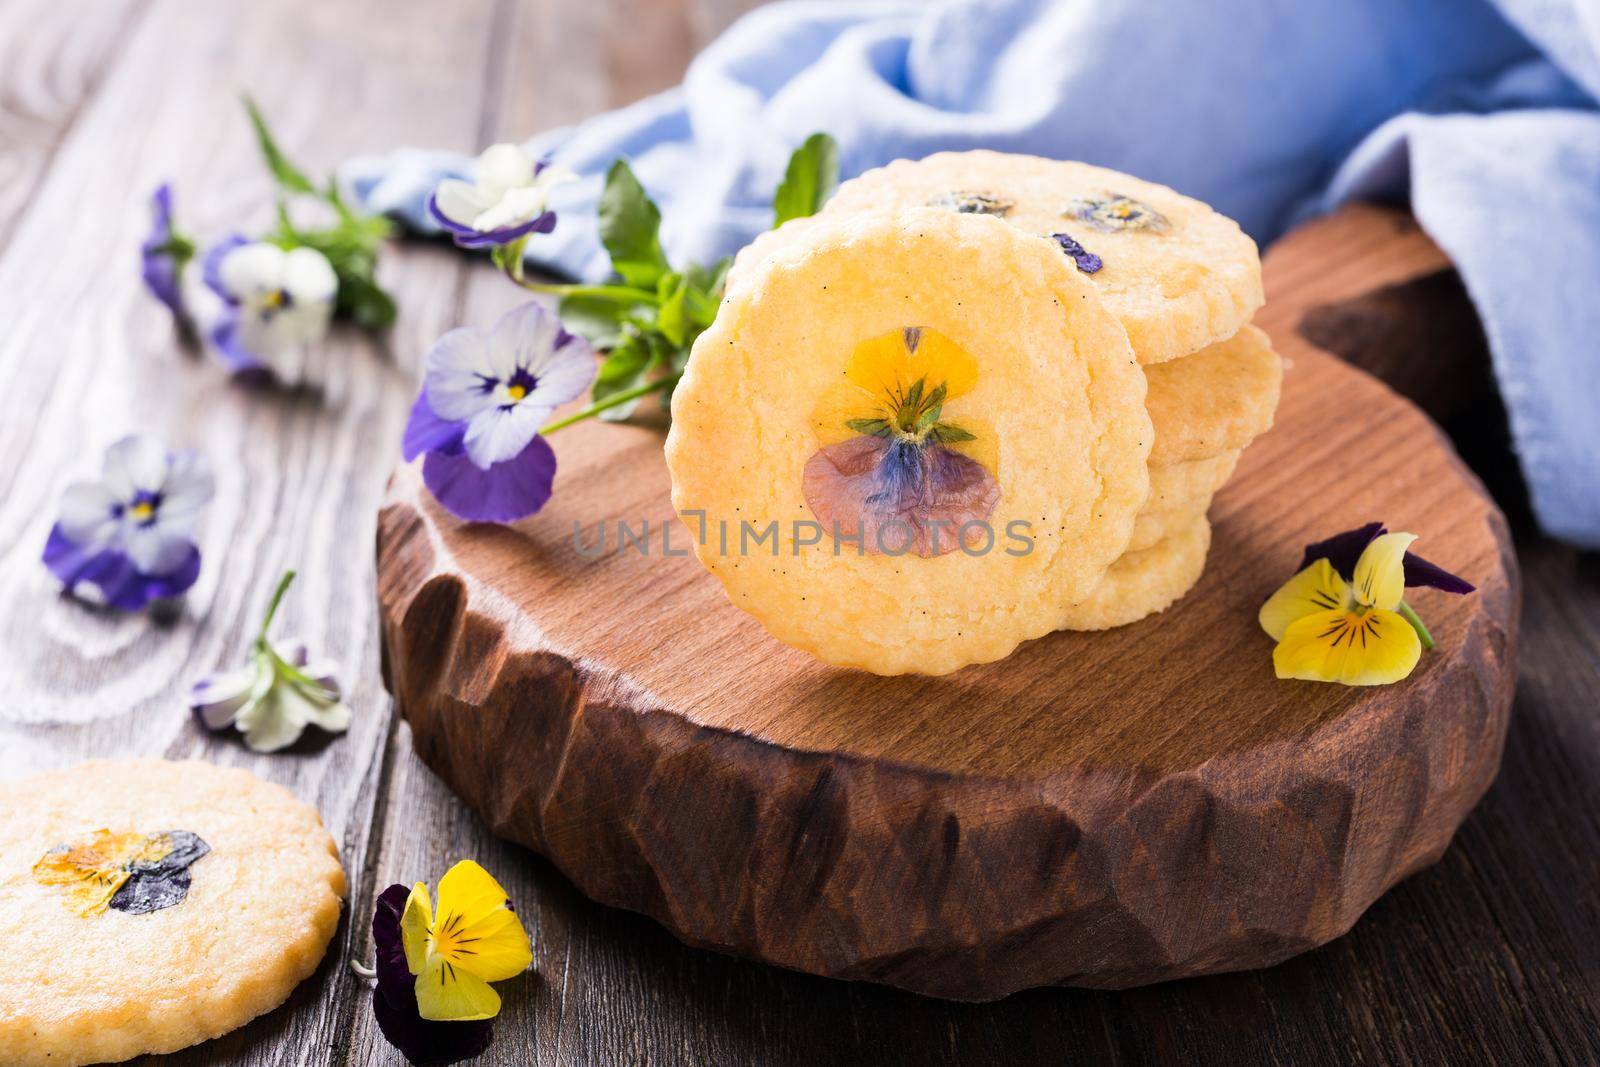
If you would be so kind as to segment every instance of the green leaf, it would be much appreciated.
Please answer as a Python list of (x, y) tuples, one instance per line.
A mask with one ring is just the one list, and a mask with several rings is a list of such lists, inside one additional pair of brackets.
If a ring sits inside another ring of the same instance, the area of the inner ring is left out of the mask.
[(975, 440), (976, 435), (956, 425), (947, 423), (938, 423), (932, 427), (928, 434), (928, 438), (939, 443), (956, 443)]
[[(599, 403), (614, 395), (640, 386), (653, 361), (653, 354), (648, 344), (634, 336), (624, 338), (614, 346), (602, 365), (592, 391), (592, 402)], [(602, 411), (598, 416), (607, 421), (619, 421), (627, 418), (638, 404), (636, 398), (625, 403)]]
[(875, 436), (886, 437), (890, 436), (890, 428), (887, 420), (880, 418), (858, 418), (846, 421), (846, 426), (857, 433)]
[(677, 278), (676, 283), (663, 300), (657, 316), (657, 327), (663, 336), (676, 348), (683, 348), (692, 338), (693, 325), (689, 320), (685, 304), (690, 285), (689, 279), (684, 276), (668, 275)]
[(338, 273), (339, 282), (336, 300), (336, 313), (346, 316), (357, 325), (368, 330), (382, 329), (392, 325), (396, 317), (396, 304), (368, 273)]
[(619, 159), (611, 166), (598, 206), (598, 222), (601, 239), (611, 259), (613, 268), (629, 286), (652, 289), (670, 269), (659, 241), (660, 211), (646, 194), (626, 161)]
[(686, 273), (689, 283), (684, 302), (685, 310), (697, 333), (708, 327), (714, 322), (720, 303), (726, 274), (732, 262), (732, 257), (725, 257), (709, 268), (691, 264)]
[(908, 391), (901, 406), (915, 411), (920, 408), (924, 386), (924, 378), (919, 378), (912, 385)]
[(289, 192), (318, 195), (318, 191), (308, 177), (287, 158), (278, 146), (268, 127), (262, 114), (253, 100), (246, 95), (244, 102), (261, 151), (270, 170), (280, 187)]
[(838, 183), (838, 145), (828, 134), (819, 132), (812, 135), (791, 156), (785, 176), (774, 194), (775, 227), (789, 220), (815, 214), (832, 194)]
[(917, 428), (919, 432), (927, 429), (937, 423), (942, 413), (942, 407), (946, 394), (946, 384), (942, 383), (923, 401), (921, 413), (917, 421)]
[(568, 330), (585, 338), (591, 345), (602, 350), (611, 349), (623, 339), (623, 327), (630, 310), (627, 305), (589, 296), (569, 296), (562, 299), (558, 306), (558, 316)]

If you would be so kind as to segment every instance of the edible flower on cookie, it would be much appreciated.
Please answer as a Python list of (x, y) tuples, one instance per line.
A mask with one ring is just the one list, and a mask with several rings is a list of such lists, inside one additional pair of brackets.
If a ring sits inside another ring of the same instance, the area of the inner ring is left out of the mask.
[(191, 883), (190, 866), (210, 852), (210, 846), (195, 833), (185, 830), (171, 830), (148, 834), (101, 829), (50, 849), (33, 867), (34, 880), (40, 884), (63, 889), (66, 903), (80, 916), (89, 917), (111, 909), (130, 914), (144, 914), (183, 903)]
[(1105, 233), (1142, 230), (1158, 233), (1166, 231), (1170, 224), (1165, 217), (1141, 201), (1122, 195), (1109, 192), (1099, 197), (1082, 197), (1074, 200), (1063, 214), (1089, 224), (1092, 228)]
[(1434, 648), (1433, 637), (1404, 597), (1406, 587), (1429, 587), (1457, 595), (1473, 592), (1472, 584), (1409, 552), (1418, 535), (1387, 531), (1381, 523), (1373, 522), (1306, 547), (1301, 569), (1271, 596), (1261, 609), (1258, 618), (1264, 630), (1278, 642), (1273, 655), (1276, 677), (1357, 685), (1389, 684), (1409, 676), (1425, 650)]
[(982, 426), (946, 411), (946, 407), (972, 391), (979, 377), (976, 361), (944, 334), (931, 328), (909, 327), (864, 341), (856, 348), (844, 371), (844, 381), (825, 398), (813, 422), (823, 445), (807, 462), (803, 478), (804, 499), (827, 531), (842, 539), (859, 540), (863, 552), (899, 555), (909, 550), (926, 559), (957, 549), (972, 532), (962, 530), (966, 523), (986, 523), (999, 499), (1000, 489), (992, 473), (995, 451), (993, 437)]

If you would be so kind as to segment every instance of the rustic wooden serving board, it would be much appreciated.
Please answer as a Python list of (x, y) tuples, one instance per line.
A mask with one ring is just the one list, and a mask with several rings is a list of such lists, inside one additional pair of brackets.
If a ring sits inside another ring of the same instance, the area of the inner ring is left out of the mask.
[[(539, 516), (510, 528), (459, 524), (436, 507), (411, 467), (397, 472), (378, 529), (379, 590), (386, 674), (422, 756), (498, 833), (545, 853), (590, 897), (655, 916), (685, 941), (824, 975), (882, 982), (938, 996), (980, 1000), (1043, 984), (1119, 987), (1270, 964), (1341, 935), (1388, 886), (1437, 859), (1498, 768), (1514, 683), (1518, 575), (1503, 517), (1436, 428), (1408, 400), (1304, 340), (1297, 329), (1314, 314), (1320, 338), (1359, 334), (1405, 285), (1441, 269), (1439, 252), (1399, 215), (1361, 208), (1291, 235), (1268, 256), (1264, 325), (1288, 360), (1277, 427), (1252, 446), (1212, 509), (1216, 537), (1201, 585), (1168, 613), (1110, 633), (1055, 635), (1026, 645), (1007, 660), (940, 678), (884, 678), (831, 668), (770, 639), (692, 558), (664, 556), (661, 530), (673, 522), (659, 428), (579, 425), (554, 439), (561, 466), (553, 501)], [(1424, 554), (1480, 586), (1465, 599), (1422, 590), (1413, 599), (1440, 643), (1406, 682), (1368, 690), (1275, 680), (1256, 609), (1297, 564), (1304, 543), (1373, 519), (1422, 534)], [(615, 521), (650, 519), (651, 553), (616, 550)], [(575, 522), (591, 546), (598, 521), (608, 524), (607, 552), (590, 560), (573, 547)]]

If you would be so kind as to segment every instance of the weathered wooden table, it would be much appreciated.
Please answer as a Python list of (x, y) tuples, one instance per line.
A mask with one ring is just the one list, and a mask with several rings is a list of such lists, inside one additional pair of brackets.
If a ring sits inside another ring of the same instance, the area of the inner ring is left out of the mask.
[[(352, 880), (352, 906), (323, 967), (282, 1009), (173, 1063), (398, 1063), (372, 1024), (365, 989), (344, 962), (370, 953), (366, 925), (374, 892), (391, 882), (436, 877), (455, 858), (476, 856), (503, 879), (534, 934), (538, 973), (512, 983), (487, 1064), (1134, 1063), (1600, 1063), (1600, 564), (1518, 527), (1525, 588), (1521, 681), (1501, 778), (1440, 864), (1394, 889), (1341, 941), (1273, 969), (1110, 994), (1039, 990), (986, 1006), (951, 1004), (872, 987), (811, 978), (684, 948), (647, 920), (587, 903), (545, 861), (498, 841), (419, 763), (379, 681), (372, 550), (376, 514), (425, 347), (452, 324), (489, 321), (517, 295), (488, 269), (434, 245), (397, 247), (382, 269), (403, 310), (385, 344), (341, 334), (330, 348), (330, 384), (316, 395), (245, 391), (177, 344), (166, 316), (139, 288), (136, 257), (150, 187), (173, 178), (185, 225), (204, 234), (265, 225), (270, 195), (236, 97), (253, 92), (300, 159), (325, 169), (350, 154), (411, 143), (471, 149), (620, 104), (677, 80), (690, 54), (748, 5), (747, 0), (456, 0), (450, 4), (293, 0), (257, 5), (151, 0), (10, 0), (0, 7), (0, 508), (0, 774), (9, 777), (95, 755), (152, 754), (245, 765), (318, 806), (339, 844)], [(183, 615), (171, 624), (94, 612), (60, 596), (37, 560), (64, 480), (92, 472), (105, 443), (136, 429), (204, 450), (218, 470), (218, 493), (205, 532), (206, 567)], [(197, 730), (183, 702), (191, 678), (239, 658), (277, 575), (290, 566), (303, 574), (280, 623), (341, 660), (357, 719), (348, 737), (266, 758)], [(1505, 465), (1494, 445), (1463, 449), (1492, 474)], [(1468, 421), (1464, 446), (1484, 437)]]

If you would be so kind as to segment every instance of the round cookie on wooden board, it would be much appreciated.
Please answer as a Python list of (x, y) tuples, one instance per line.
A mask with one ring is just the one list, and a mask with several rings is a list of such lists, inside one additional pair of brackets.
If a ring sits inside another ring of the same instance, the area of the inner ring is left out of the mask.
[(1171, 536), (1188, 528), (1196, 519), (1204, 516), (1209, 508), (1209, 500), (1205, 506), (1191, 509), (1157, 509), (1147, 508), (1138, 515), (1126, 552), (1130, 554), (1148, 549)]
[[(1148, 386), (1146, 403), (1156, 435), (1150, 458), (1152, 469), (1201, 460), (1216, 460), (1224, 452), (1236, 453), (1272, 425), (1281, 390), (1283, 363), (1264, 331), (1247, 323), (1225, 338), (1176, 359), (1145, 367)], [(793, 242), (804, 242), (816, 226), (826, 224), (828, 211), (821, 216), (794, 220), (762, 235), (740, 251), (728, 273), (726, 291), (730, 297), (739, 295), (758, 264)], [(1152, 473), (1152, 495), (1163, 489)], [(1176, 509), (1181, 505), (1175, 501), (1161, 506)], [(1215, 492), (1220, 480), (1203, 492)]]
[[(1086, 598), (1124, 548), (1148, 491), (1147, 455), (1152, 434), (1144, 404), (1145, 383), (1122, 329), (1084, 278), (1051, 248), (994, 219), (921, 208), (907, 213), (821, 219), (740, 273), (711, 328), (699, 338), (673, 400), (673, 423), (666, 446), (675, 509), (687, 519), (699, 558), (721, 581), (731, 601), (759, 619), (777, 638), (831, 663), (885, 674), (939, 674), (1004, 657), (1021, 642), (1057, 628), (1061, 606)], [(880, 531), (901, 514), (936, 523), (951, 512), (964, 523), (981, 521), (996, 537), (983, 552), (966, 542), (899, 554), (871, 550)], [(886, 427), (874, 382), (881, 378), (890, 397), (941, 398), (913, 429), (949, 427), (948, 445), (901, 450), (906, 428)], [(743, 523), (759, 531), (775, 520), (783, 532), (774, 554), (741, 538)], [(795, 522), (808, 520), (830, 530), (812, 545), (788, 536)], [(839, 515), (868, 541), (866, 552), (831, 535)], [(1028, 549), (1010, 539), (1014, 528), (1026, 533)], [(728, 545), (718, 533), (731, 527), (738, 544)], [(864, 358), (883, 373), (863, 376)], [(939, 506), (924, 516), (926, 498)]]
[(1127, 553), (1110, 568), (1101, 584), (1089, 598), (1066, 609), (1059, 626), (1065, 630), (1102, 630), (1127, 625), (1164, 610), (1187, 594), (1196, 584), (1203, 573), (1211, 539), (1211, 527), (1205, 516), (1196, 516), (1149, 548)]
[(139, 759), (98, 760), (0, 785), (0, 939), (6, 946), (6, 992), (0, 1000), (0, 1058), (15, 1067), (113, 1062), (148, 1053), (172, 1052), (223, 1034), (280, 1005), (319, 964), (337, 925), (347, 883), (332, 840), (315, 810), (248, 772), (204, 763)]
[(1144, 369), (1148, 384), (1146, 403), (1156, 435), (1150, 463), (1159, 466), (1209, 459), (1226, 452), (1237, 452), (1272, 426), (1281, 390), (1283, 365), (1264, 331), (1248, 324), (1235, 335), (1189, 356)]
[(1237, 225), (1205, 204), (1163, 186), (1089, 164), (983, 150), (934, 154), (918, 161), (898, 160), (843, 183), (823, 210), (823, 215), (892, 210), (922, 205), (999, 217), (1026, 232), (1042, 237), (1064, 233), (1102, 261), (1099, 269), (1088, 276), (1126, 328), (1139, 362), (1152, 365), (1185, 356), (1238, 333), (1264, 301), (1257, 246)]
[(1209, 458), (1170, 464), (1150, 464), (1150, 491), (1144, 510), (1203, 511), (1208, 507), (1213, 496), (1231, 477), (1239, 461), (1241, 450), (1230, 450)]

